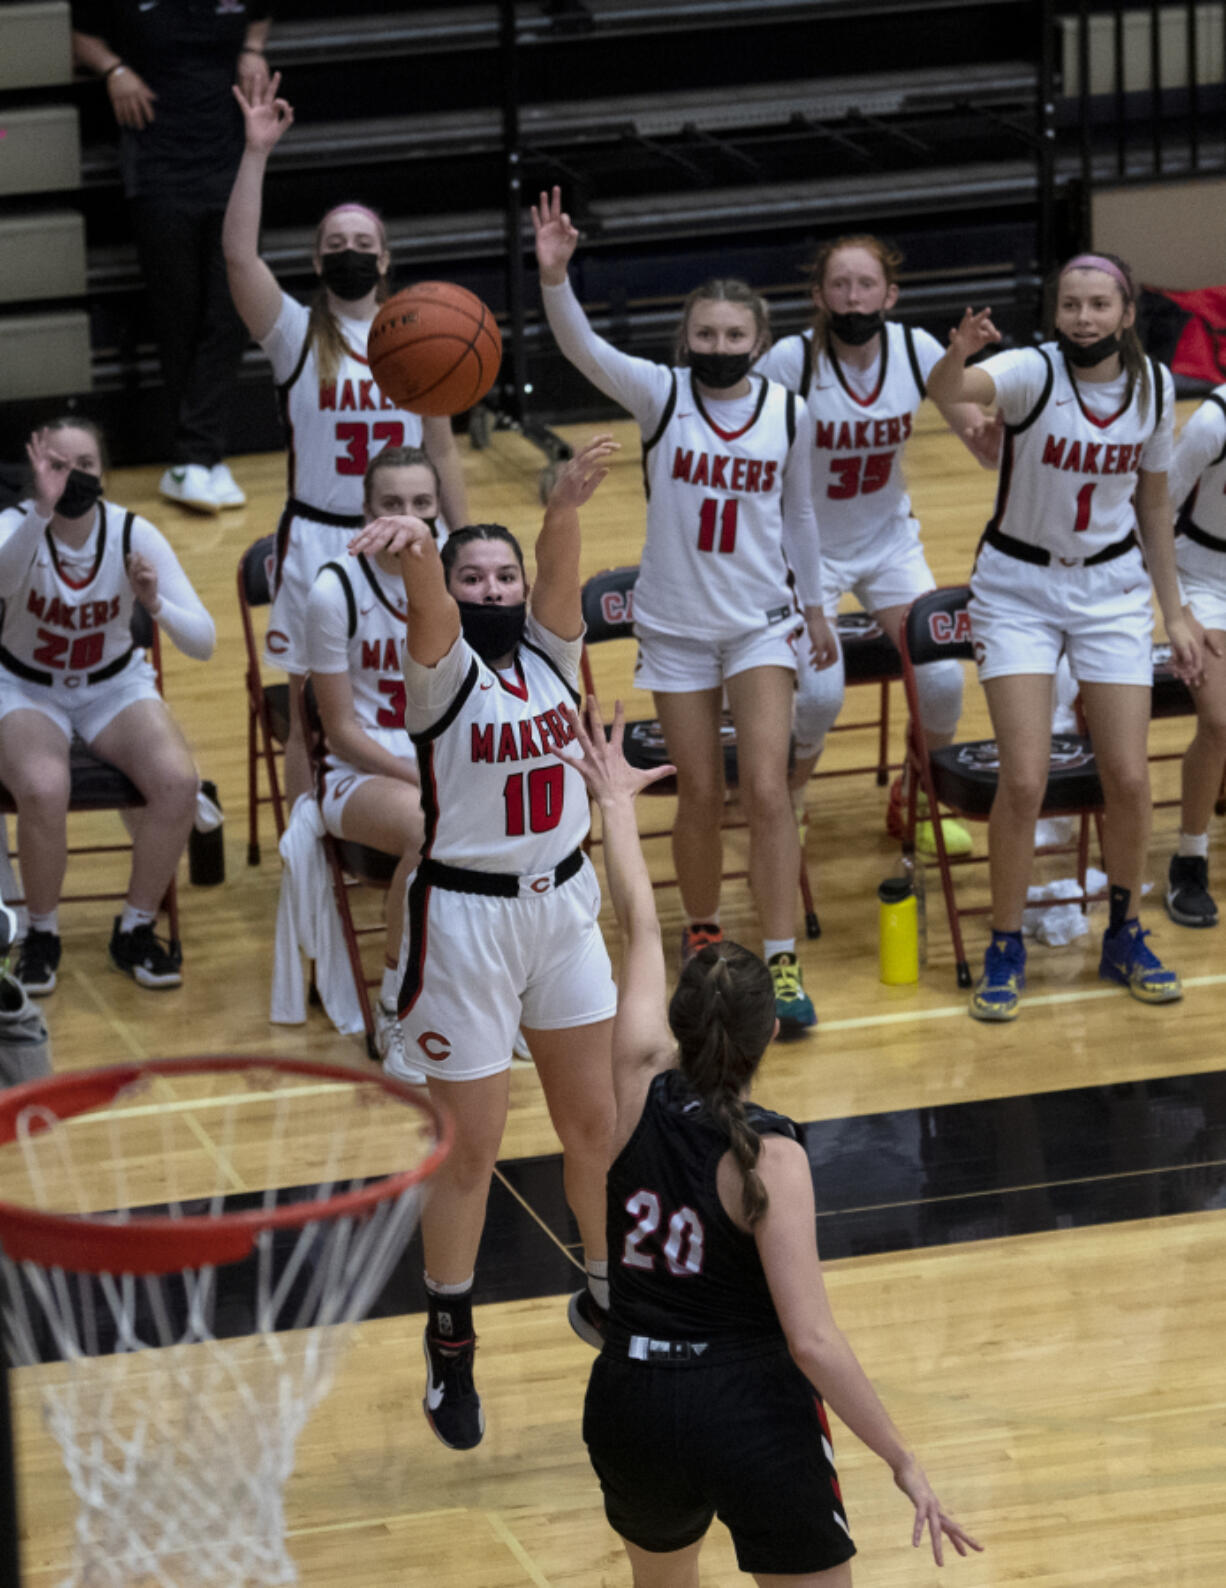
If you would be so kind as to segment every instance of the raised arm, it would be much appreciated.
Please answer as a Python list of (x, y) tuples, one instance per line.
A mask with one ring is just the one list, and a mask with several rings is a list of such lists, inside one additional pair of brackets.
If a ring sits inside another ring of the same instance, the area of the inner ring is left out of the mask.
[(967, 360), (991, 344), (1001, 341), (1001, 334), (992, 322), (990, 308), (976, 312), (968, 306), (959, 325), (950, 333), (949, 348), (933, 367), (927, 379), (927, 393), (946, 416), (955, 405), (969, 403), (987, 407), (995, 401), (996, 389), (992, 377), (980, 368), (967, 368)]
[(535, 548), (536, 576), (531, 595), (532, 614), (543, 627), (564, 640), (574, 640), (583, 629), (580, 569), (581, 538), (579, 513), (608, 473), (606, 462), (620, 447), (609, 434), (598, 435), (561, 467), (547, 505), (543, 523)]
[(612, 1049), (619, 1120), (637, 1119), (651, 1076), (673, 1064), (675, 1044), (667, 1019), (667, 980), (661, 934), (652, 888), (637, 829), (634, 801), (641, 789), (676, 770), (670, 766), (643, 771), (630, 767), (623, 754), (624, 714), (619, 701), (607, 739), (597, 699), (588, 697), (585, 721), (568, 708), (567, 716), (584, 757), (574, 762), (601, 812), (604, 860), (609, 892), (621, 934), (622, 951)]
[(413, 516), (379, 518), (363, 526), (347, 544), (351, 555), (388, 551), (397, 556), (408, 603), (408, 653), (420, 666), (433, 667), (450, 651), (461, 631), (458, 605), (448, 590), (437, 546), (427, 523)]
[(464, 475), (458, 446), (448, 417), (424, 417), (422, 421), (424, 448), (438, 474), (439, 484), (439, 502), (448, 530), (460, 529), (470, 522)]
[(293, 108), (276, 94), (281, 81), (279, 72), (256, 88), (249, 99), (238, 85), (232, 90), (244, 117), (246, 143), (224, 218), (222, 240), (230, 291), (237, 311), (253, 338), (260, 341), (272, 330), (281, 309), (281, 291), (271, 271), (258, 254), (263, 182), (269, 154), (293, 122)]
[(796, 1364), (851, 1431), (890, 1467), (896, 1483), (915, 1506), (912, 1543), (918, 1546), (928, 1530), (936, 1564), (943, 1565), (943, 1539), (948, 1538), (960, 1555), (983, 1548), (943, 1511), (914, 1454), (908, 1449), (833, 1316), (824, 1285), (815, 1236), (815, 1207), (809, 1158), (799, 1142), (777, 1136), (765, 1136), (757, 1170), (769, 1197), (768, 1208), (752, 1229), (777, 1314)]

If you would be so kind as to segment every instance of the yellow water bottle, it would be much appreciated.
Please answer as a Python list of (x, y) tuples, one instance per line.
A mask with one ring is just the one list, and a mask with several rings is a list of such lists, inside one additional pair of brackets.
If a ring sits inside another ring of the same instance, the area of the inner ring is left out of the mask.
[(890, 877), (879, 884), (879, 947), (880, 981), (887, 985), (909, 985), (917, 983), (919, 978), (919, 946), (917, 901), (910, 876)]

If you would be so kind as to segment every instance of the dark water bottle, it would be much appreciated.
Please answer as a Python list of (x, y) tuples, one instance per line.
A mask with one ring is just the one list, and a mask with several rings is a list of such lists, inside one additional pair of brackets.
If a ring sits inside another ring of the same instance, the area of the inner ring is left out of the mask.
[(196, 820), (189, 835), (188, 850), (190, 883), (196, 886), (211, 886), (223, 883), (225, 879), (225, 863), (222, 815), (216, 785), (210, 780), (201, 780)]

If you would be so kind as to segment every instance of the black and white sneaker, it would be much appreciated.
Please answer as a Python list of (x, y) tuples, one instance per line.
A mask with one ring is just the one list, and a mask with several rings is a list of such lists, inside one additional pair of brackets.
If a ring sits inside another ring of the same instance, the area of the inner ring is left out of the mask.
[(587, 1344), (600, 1351), (604, 1344), (607, 1330), (608, 1314), (596, 1301), (588, 1287), (585, 1286), (570, 1297), (567, 1312), (568, 1321), (573, 1331)]
[(28, 994), (34, 996), (44, 996), (52, 992), (56, 985), (56, 975), (62, 952), (61, 938), (56, 934), (31, 928), (22, 944), (14, 975)]
[(168, 989), (181, 985), (181, 955), (157, 937), (151, 924), (139, 925), (127, 933), (120, 930), (121, 917), (116, 916), (109, 946), (110, 957), (116, 967), (133, 978), (140, 986), (151, 989)]
[(423, 1408), (428, 1422), (439, 1440), (450, 1448), (464, 1450), (473, 1448), (482, 1441), (485, 1425), (480, 1398), (475, 1388), (473, 1374), (476, 1338), (457, 1344), (446, 1344), (430, 1338), (428, 1328), (422, 1337), (428, 1372)]
[(1214, 927), (1218, 921), (1218, 908), (1208, 890), (1208, 861), (1205, 857), (1176, 855), (1171, 858), (1168, 876), (1168, 888), (1165, 901), (1168, 914), (1175, 923), (1194, 928)]

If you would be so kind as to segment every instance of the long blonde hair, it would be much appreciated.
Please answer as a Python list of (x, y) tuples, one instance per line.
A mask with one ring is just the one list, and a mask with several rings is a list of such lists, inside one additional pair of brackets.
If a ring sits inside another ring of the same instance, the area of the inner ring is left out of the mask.
[[(1093, 269), (1095, 259), (1101, 259), (1115, 268), (1109, 273), (1121, 293), (1125, 308), (1138, 302), (1135, 283), (1130, 267), (1121, 257), (1103, 250), (1095, 250), (1074, 256), (1059, 268), (1053, 285), (1052, 304), (1052, 328), (1054, 334), (1061, 278), (1070, 268)], [(1133, 324), (1120, 330), (1119, 334), (1121, 363), (1129, 378), (1129, 387), (1140, 394), (1140, 410), (1147, 411), (1152, 399), (1149, 362), (1139, 337), (1134, 316)]]
[[(352, 351), (346, 343), (339, 324), (329, 305), (327, 289), (322, 284), (311, 300), (308, 326), (308, 340), (314, 347), (317, 370), (321, 386), (335, 384), (342, 360)], [(359, 209), (370, 215), (379, 227), (380, 253), (388, 252), (386, 229), (382, 217), (367, 206), (356, 202), (335, 204), (318, 222), (314, 242), (314, 254), (319, 257), (326, 223), (333, 214), (345, 209)], [(376, 302), (383, 303), (390, 295), (390, 283), (388, 273), (380, 273), (376, 289)]]

